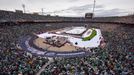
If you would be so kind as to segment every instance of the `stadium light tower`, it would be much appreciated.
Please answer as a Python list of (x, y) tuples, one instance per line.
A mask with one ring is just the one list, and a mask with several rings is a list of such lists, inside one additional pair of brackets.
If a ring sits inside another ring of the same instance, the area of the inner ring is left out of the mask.
[(25, 4), (22, 4), (23, 12), (25, 13), (26, 12), (25, 9)]
[(93, 13), (94, 15), (95, 8), (96, 0), (94, 0), (93, 9)]
[(41, 8), (41, 12), (43, 16), (44, 14), (44, 10), (43, 9), (45, 8)]

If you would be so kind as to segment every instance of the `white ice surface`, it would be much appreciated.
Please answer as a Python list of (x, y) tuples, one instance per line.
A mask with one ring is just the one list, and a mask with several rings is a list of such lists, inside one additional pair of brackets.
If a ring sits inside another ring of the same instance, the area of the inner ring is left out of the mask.
[(65, 31), (65, 33), (74, 34), (79, 34), (83, 33), (86, 29), (85, 27), (74, 27), (70, 30)]
[[(97, 35), (90, 40), (88, 41), (82, 41), (82, 39), (81, 38), (77, 38), (70, 36), (72, 35), (69, 36), (56, 34), (49, 33), (47, 32), (42, 34), (36, 35), (39, 37), (44, 38), (54, 36), (58, 36), (67, 37), (68, 38), (68, 42), (69, 40), (74, 46), (81, 47), (89, 48), (87, 47), (91, 48), (98, 47), (100, 45), (100, 41), (101, 41), (100, 37), (102, 37), (100, 29), (94, 29), (97, 31)], [(76, 41), (78, 43), (79, 44), (75, 45)]]

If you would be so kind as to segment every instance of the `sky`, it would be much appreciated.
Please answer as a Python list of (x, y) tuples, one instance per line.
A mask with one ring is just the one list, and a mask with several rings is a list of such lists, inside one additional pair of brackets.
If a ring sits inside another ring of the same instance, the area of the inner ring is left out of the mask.
[[(66, 16), (71, 17), (69, 16), (76, 17), (81, 17), (85, 15), (85, 13), (92, 12), (93, 4), (94, 0), (0, 0), (0, 10), (8, 10), (12, 11), (19, 10), (23, 10), (22, 5), (23, 4), (25, 4), (26, 13), (39, 12), (41, 12), (41, 9), (43, 9), (44, 14), (57, 15), (62, 16)], [(95, 16), (99, 17), (100, 16), (120, 16), (124, 15), (133, 14), (134, 12), (134, 0), (96, 0), (95, 12)]]

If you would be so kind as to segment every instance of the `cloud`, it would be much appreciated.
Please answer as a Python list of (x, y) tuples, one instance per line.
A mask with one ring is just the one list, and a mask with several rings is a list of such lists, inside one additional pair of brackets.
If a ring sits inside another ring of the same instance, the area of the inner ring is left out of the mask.
[(115, 8), (116, 9), (103, 10), (105, 9), (101, 10), (96, 10), (95, 15), (98, 16), (116, 16), (127, 15), (128, 14), (126, 10)]
[[(57, 12), (56, 14), (64, 16), (70, 16), (77, 17), (81, 17), (85, 15), (85, 13), (92, 12), (92, 9), (93, 5), (91, 4), (86, 4), (88, 5), (78, 6), (71, 7), (62, 11)], [(96, 5), (95, 10), (95, 15), (96, 17), (105, 16), (116, 16), (127, 15), (128, 13), (127, 14), (126, 10), (121, 9), (117, 8), (109, 9), (105, 9), (105, 6), (101, 5)]]
[[(9, 10), (15, 11), (13, 10), (15, 9), (22, 10), (22, 4), (25, 4), (26, 8), (26, 11), (30, 13), (35, 12), (41, 12), (41, 9), (44, 8), (44, 12), (47, 14), (53, 14), (65, 16), (83, 16), (88, 12), (92, 12), (93, 2), (93, 0), (0, 0), (0, 9)], [(130, 1), (124, 0), (100, 0), (96, 1), (95, 15), (98, 16), (115, 16), (127, 14), (127, 12), (129, 13), (134, 12), (134, 8), (133, 10), (134, 5), (134, 3), (133, 5), (134, 0), (128, 0)]]
[[(78, 12), (81, 11), (92, 11), (93, 5), (92, 4), (89, 4), (81, 6), (74, 7), (76, 6), (66, 9), (69, 10), (77, 12), (78, 10)], [(96, 7), (94, 8), (99, 9), (105, 7), (102, 5), (96, 5)]]
[(78, 0), (70, 0), (67, 2), (76, 2), (80, 0)]
[[(79, 16), (77, 17), (84, 16), (86, 14), (84, 13), (91, 12), (92, 12), (93, 6), (92, 4), (85, 4), (87, 5), (79, 6), (74, 6), (64, 10), (59, 11), (55, 14), (64, 14), (66, 17), (65, 13), (66, 14), (70, 15), (69, 14), (72, 16)], [(94, 8), (98, 10), (99, 9), (103, 9), (105, 7), (102, 5), (96, 5), (96, 8)]]

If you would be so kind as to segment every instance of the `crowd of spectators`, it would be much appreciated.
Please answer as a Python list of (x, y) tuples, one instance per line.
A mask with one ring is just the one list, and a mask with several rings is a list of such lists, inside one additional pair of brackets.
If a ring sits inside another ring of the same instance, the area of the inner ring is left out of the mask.
[[(25, 75), (25, 74), (28, 75), (34, 75), (42, 66), (43, 65), (48, 61), (48, 58), (44, 58), (43, 56), (43, 58), (39, 56), (34, 56), (28, 53), (24, 50), (18, 49), (18, 43), (21, 37), (23, 36), (30, 35), (36, 33), (42, 33), (48, 30), (56, 29), (66, 27), (71, 25), (66, 24), (62, 23), (64, 24), (58, 24), (58, 22), (55, 26), (55, 24), (25, 24), (12, 26), (4, 25), (6, 26), (1, 26), (0, 29), (0, 75), (7, 74), (11, 75), (15, 75), (21, 73)], [(73, 23), (72, 25), (74, 25)]]
[(74, 18), (76, 17), (65, 17), (53, 16), (41, 15), (37, 15), (29, 13), (19, 13), (10, 11), (0, 10), (0, 22), (3, 21), (14, 21), (18, 20), (16, 21), (20, 20), (21, 21), (26, 20), (30, 21), (35, 20), (45, 20), (43, 21), (48, 20), (48, 21), (53, 20), (69, 20), (73, 21), (78, 20), (79, 21), (80, 20), (84, 20), (84, 18), (80, 17)]
[(121, 28), (112, 32), (103, 32), (104, 36), (107, 41), (107, 46), (103, 49), (99, 48), (97, 49), (93, 49), (94, 53), (88, 57), (78, 58), (71, 58), (67, 59), (57, 58), (57, 61), (54, 62), (50, 65), (43, 71), (41, 75), (132, 75), (134, 74), (133, 69), (134, 71), (134, 41), (133, 36), (134, 38), (134, 32), (133, 28), (129, 27), (121, 27)]
[(41, 15), (37, 15), (28, 13), (22, 13), (14, 12), (10, 11), (0, 10), (0, 22), (11, 21), (17, 21), (15, 20), (20, 21), (31, 21), (36, 20), (51, 21), (78, 21), (76, 22), (81, 21), (89, 21), (104, 22), (109, 22), (124, 23), (129, 23), (134, 24), (134, 23), (133, 19), (134, 21), (134, 15), (122, 16), (107, 17), (96, 17), (92, 19), (90, 18), (91, 19), (87, 19), (83, 17), (68, 17), (54, 16)]
[(111, 22), (124, 23), (129, 23), (133, 24), (134, 23), (133, 19), (134, 21), (134, 15), (129, 15), (127, 16), (122, 16), (108, 17), (98, 17), (94, 18), (94, 21), (101, 22)]
[[(56, 58), (59, 60), (56, 60), (51, 64), (43, 71), (41, 75), (132, 75), (134, 74), (133, 70), (134, 70), (134, 31), (133, 26), (125, 25), (120, 25), (119, 27), (112, 31), (111, 32), (107, 31), (102, 31), (103, 36), (106, 41), (107, 45), (104, 49), (98, 48), (93, 50), (93, 54), (87, 57), (79, 58), (65, 58)], [(0, 27), (0, 75), (6, 74), (9, 75), (15, 75), (19, 74), (28, 75), (33, 75), (37, 72), (38, 72), (41, 67), (46, 63), (47, 63), (48, 59), (44, 57), (30, 55), (24, 50), (18, 49), (17, 47), (19, 38), (22, 36), (29, 35), (37, 32), (40, 33), (50, 30), (67, 27), (72, 26), (82, 26), (85, 24), (83, 23), (53, 23), (51, 24), (24, 24), (12, 26), (7, 26), (7, 25)], [(0, 11), (0, 16), (0, 20), (10, 20), (14, 18), (14, 20), (23, 19), (21, 15), (16, 16), (13, 12), (6, 12), (4, 13)], [(94, 24), (96, 23), (90, 24), (86, 24), (90, 27), (96, 27), (100, 28), (99, 27), (104, 24)], [(28, 15), (24, 14), (23, 13), (23, 18), (28, 17)], [(11, 13), (6, 18), (7, 13)], [(26, 19), (30, 19), (33, 18), (33, 14), (32, 17)], [(109, 27), (109, 24), (105, 25)], [(34, 18), (41, 19), (37, 17), (36, 17)], [(17, 17), (13, 17), (13, 16), (13, 15)], [(2, 13), (4, 16), (1, 15)]]
[[(16, 75), (20, 74), (33, 75), (37, 72), (39, 71), (39, 69), (49, 60), (46, 58), (37, 56), (33, 56), (30, 54), (29, 54), (24, 50), (19, 49), (17, 48), (18, 46), (18, 41), (21, 36), (29, 35), (33, 32), (35, 31), (39, 31), (41, 27), (39, 29), (38, 27), (39, 25), (36, 26), (32, 25), (34, 26), (24, 25), (26, 26), (20, 25), (22, 26), (9, 26), (1, 27), (0, 30), (0, 75), (6, 74), (7, 75)], [(42, 26), (43, 28), (43, 25)]]
[(46, 58), (36, 57), (32, 57), (27, 55), (27, 52), (18, 50), (16, 49), (7, 49), (5, 50), (1, 50), (0, 53), (1, 60), (0, 65), (0, 74), (3, 75), (16, 75), (20, 74), (24, 75), (22, 74), (27, 75), (33, 75), (38, 72), (43, 65), (48, 61)]
[[(134, 74), (133, 71), (134, 67), (134, 57), (133, 59), (134, 51), (134, 41), (133, 36), (134, 38), (134, 32), (133, 27), (127, 26), (120, 26), (115, 30), (110, 32), (106, 31), (102, 31), (103, 36), (107, 42), (107, 46), (103, 49), (95, 49), (93, 50), (94, 54), (88, 57), (79, 58), (63, 59), (57, 60), (46, 68), (42, 74), (43, 75), (59, 75), (57, 74), (63, 75), (67, 75), (65, 74), (72, 75), (70, 74), (75, 75), (85, 75), (83, 74), (89, 75), (96, 74), (101, 75), (105, 74), (106, 75), (110, 74), (117, 75), (130, 75)], [(0, 30), (0, 62), (0, 73), (2, 74), (6, 73), (10, 74), (14, 74), (21, 73), (31, 75), (36, 73), (42, 66), (44, 64), (48, 61), (48, 60), (49, 59), (36, 56), (28, 56), (26, 51), (24, 50), (20, 50), (16, 47), (19, 37), (21, 36), (33, 34), (35, 32), (46, 32), (44, 31), (49, 30), (66, 27), (71, 25), (72, 26), (81, 26), (84, 24), (77, 24), (73, 23), (68, 24), (64, 23), (60, 24), (56, 23), (58, 24), (27, 24), (16, 26), (9, 26), (1, 27)], [(88, 27), (98, 27), (102, 25), (103, 24), (96, 24), (92, 25), (88, 24), (91, 25)]]

